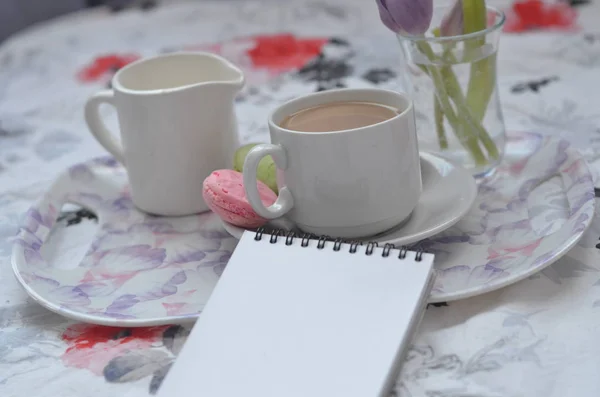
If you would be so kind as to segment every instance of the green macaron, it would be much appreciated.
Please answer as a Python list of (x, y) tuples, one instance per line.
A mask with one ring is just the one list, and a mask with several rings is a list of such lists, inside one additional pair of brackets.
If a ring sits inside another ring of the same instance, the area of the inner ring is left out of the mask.
[[(278, 190), (276, 179), (276, 166), (271, 156), (266, 156), (258, 163), (257, 174), (257, 179), (264, 183), (277, 194)], [(248, 153), (254, 146), (258, 145), (258, 143), (252, 143), (240, 147), (235, 153), (233, 163), (233, 169), (239, 172), (243, 172), (244, 161)]]

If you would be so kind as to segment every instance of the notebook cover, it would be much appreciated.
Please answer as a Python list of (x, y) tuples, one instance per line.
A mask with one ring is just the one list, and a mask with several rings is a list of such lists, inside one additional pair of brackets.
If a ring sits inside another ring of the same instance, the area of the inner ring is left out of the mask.
[(382, 249), (378, 247), (370, 257), (365, 254), (366, 246), (359, 247), (356, 253), (350, 255), (347, 244), (338, 252), (332, 250), (332, 242), (323, 249), (316, 249), (317, 241), (311, 240), (309, 247), (301, 247), (298, 239), (289, 247), (282, 238), (272, 245), (267, 235), (260, 241), (254, 241), (254, 233), (245, 232), (179, 356), (159, 391), (159, 397), (183, 396), (237, 397), (242, 396), (279, 397), (354, 397), (385, 396), (393, 385), (412, 334), (422, 315), (433, 277), (433, 254), (424, 254), (421, 262), (414, 261), (415, 253), (409, 252), (405, 260), (398, 259), (398, 250), (393, 250), (389, 257), (382, 257)]

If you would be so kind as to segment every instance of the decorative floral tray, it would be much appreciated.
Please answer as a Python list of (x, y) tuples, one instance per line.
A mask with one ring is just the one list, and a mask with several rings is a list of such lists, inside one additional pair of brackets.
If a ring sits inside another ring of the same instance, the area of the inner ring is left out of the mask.
[[(151, 216), (138, 211), (130, 201), (125, 170), (111, 158), (100, 158), (74, 166), (58, 178), (48, 191), (27, 213), (15, 243), (12, 260), (14, 273), (28, 293), (42, 305), (67, 317), (97, 324), (136, 326), (181, 322), (196, 317), (202, 310), (237, 242), (223, 228), (219, 219), (211, 212), (195, 216), (171, 218)], [(506, 158), (493, 179), (480, 184), (478, 197), (470, 212), (452, 228), (420, 243), (422, 247), (436, 254), (435, 264), (439, 273), (430, 301), (435, 302), (464, 298), (497, 289), (525, 278), (551, 264), (577, 242), (591, 222), (594, 211), (594, 190), (590, 173), (584, 160), (568, 143), (529, 133), (509, 135)], [(81, 261), (67, 266), (61, 263), (50, 263), (44, 259), (51, 232), (61, 209), (65, 203), (79, 204), (98, 215), (99, 230)]]

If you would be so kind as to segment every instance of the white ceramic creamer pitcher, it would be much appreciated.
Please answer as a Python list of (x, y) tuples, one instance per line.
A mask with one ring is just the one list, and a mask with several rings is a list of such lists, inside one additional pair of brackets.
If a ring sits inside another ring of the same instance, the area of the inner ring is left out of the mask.
[[(112, 81), (112, 90), (99, 92), (89, 99), (85, 108), (85, 118), (90, 130), (101, 145), (126, 167), (130, 183), (132, 200), (137, 207), (152, 214), (173, 216), (199, 213), (209, 210), (202, 198), (202, 182), (215, 169), (229, 168), (235, 151), (238, 146), (237, 123), (234, 108), (234, 98), (244, 84), (244, 76), (238, 68), (223, 58), (213, 54), (194, 52), (178, 52), (140, 60), (128, 65), (117, 72)], [(107, 129), (99, 114), (99, 107), (104, 102), (116, 107), (119, 121), (121, 142)]]

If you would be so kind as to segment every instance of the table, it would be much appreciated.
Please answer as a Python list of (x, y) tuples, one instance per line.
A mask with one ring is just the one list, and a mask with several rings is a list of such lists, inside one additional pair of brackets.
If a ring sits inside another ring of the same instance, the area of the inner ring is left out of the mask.
[[(347, 40), (369, 40), (371, 52), (356, 59), (385, 65), (392, 70), (400, 50), (393, 36), (380, 24), (374, 4), (360, 0), (233, 2), (224, 1), (172, 4), (146, 11), (136, 10), (113, 14), (101, 9), (74, 14), (24, 32), (0, 46), (0, 286), (0, 395), (5, 396), (104, 396), (108, 395), (143, 396), (154, 394), (183, 344), (190, 327), (178, 325), (136, 329), (115, 329), (75, 323), (47, 311), (32, 301), (18, 285), (10, 271), (10, 237), (14, 235), (21, 215), (48, 185), (53, 177), (67, 166), (104, 153), (85, 128), (82, 109), (87, 97), (108, 84), (105, 79), (84, 83), (78, 80), (78, 72), (101, 54), (133, 54), (145, 56), (181, 48), (201, 48), (242, 36), (288, 32), (298, 36), (337, 37)], [(596, 396), (600, 387), (600, 346), (597, 342), (600, 323), (600, 251), (595, 247), (600, 235), (600, 219), (597, 215), (587, 234), (569, 254), (547, 269), (515, 285), (478, 297), (429, 307), (396, 387), (396, 396), (462, 397), (531, 396)], [(594, 22), (600, 18), (600, 3), (580, 7), (582, 31), (572, 33), (542, 32), (503, 36), (499, 58), (499, 84), (508, 129), (534, 131), (568, 139), (586, 156), (593, 170), (596, 186), (600, 186), (600, 90), (600, 34)], [(65, 208), (61, 221), (59, 250), (68, 254), (53, 253), (58, 260), (76, 260), (77, 249), (85, 249), (85, 237), (94, 229), (93, 214)], [(259, 124), (242, 130), (242, 141), (267, 140), (266, 129)], [(245, 66), (254, 85), (269, 78), (271, 74)], [(225, 49), (232, 57), (240, 51), (232, 46)]]

